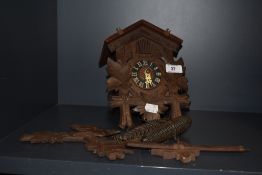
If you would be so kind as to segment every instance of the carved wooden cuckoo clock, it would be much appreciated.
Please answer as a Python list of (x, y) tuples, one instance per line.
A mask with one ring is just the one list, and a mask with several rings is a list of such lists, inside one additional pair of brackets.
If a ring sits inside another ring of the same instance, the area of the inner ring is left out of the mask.
[(131, 111), (139, 112), (144, 120), (150, 120), (159, 119), (161, 114), (169, 110), (170, 118), (175, 118), (181, 115), (181, 108), (189, 108), (190, 103), (188, 93), (187, 94), (188, 89), (187, 80), (185, 76), (185, 66), (182, 58), (174, 59), (177, 55), (182, 46), (182, 40), (179, 38), (171, 34), (169, 29), (163, 30), (156, 26), (144, 20), (141, 20), (122, 30), (118, 28), (116, 33), (109, 37), (105, 40), (99, 64), (101, 67), (107, 64), (108, 75), (107, 82), (107, 86), (109, 97), (109, 102), (112, 108), (119, 107), (120, 109), (120, 121), (119, 126), (122, 128), (133, 126)]
[[(180, 142), (173, 144), (160, 143), (171, 139), (176, 138), (187, 130), (191, 125), (191, 118), (185, 116), (181, 117), (181, 108), (189, 108), (190, 103), (188, 93), (187, 79), (185, 77), (185, 67), (182, 58), (174, 59), (182, 46), (182, 40), (170, 33), (170, 30), (163, 30), (144, 20), (141, 20), (122, 30), (120, 29), (114, 34), (105, 40), (102, 53), (100, 60), (100, 67), (107, 64), (108, 72), (107, 84), (110, 106), (120, 108), (120, 121), (119, 125), (121, 128), (132, 127), (133, 124), (131, 111), (139, 112), (142, 116), (144, 120), (152, 120), (124, 132), (118, 130), (106, 129), (101, 129), (91, 125), (75, 124), (71, 125), (72, 131), (66, 132), (52, 132), (48, 131), (38, 132), (21, 136), (20, 140), (24, 142), (37, 143), (49, 143), (80, 142), (84, 143), (87, 150), (91, 151), (101, 157), (107, 156), (109, 160), (124, 159), (125, 155), (134, 152), (131, 148), (150, 149), (152, 155), (160, 156), (164, 159), (174, 159), (179, 160), (184, 163), (188, 163), (195, 160), (201, 151), (228, 152), (244, 152), (249, 150), (242, 146), (229, 146), (191, 145), (184, 142)], [(170, 115), (170, 118), (159, 119), (162, 113)]]

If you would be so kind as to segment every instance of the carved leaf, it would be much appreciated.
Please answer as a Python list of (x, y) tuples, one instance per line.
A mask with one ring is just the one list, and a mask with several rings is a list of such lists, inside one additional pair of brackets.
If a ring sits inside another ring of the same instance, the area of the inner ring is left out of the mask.
[(108, 69), (109, 76), (114, 77), (119, 80), (123, 83), (124, 82), (128, 79), (129, 76), (127, 76), (129, 70), (127, 65), (124, 65), (119, 62), (115, 61), (110, 58), (109, 57), (107, 61)]
[(127, 147), (123, 144), (117, 143), (113, 140), (109, 140), (104, 138), (94, 138), (88, 139), (87, 137), (85, 146), (88, 151), (91, 151), (96, 154), (100, 157), (106, 157), (110, 160), (124, 159), (126, 154), (132, 154), (134, 153), (133, 150), (126, 148)]
[(177, 80), (177, 83), (179, 87), (182, 91), (187, 92), (188, 90), (188, 81), (186, 77), (182, 76), (183, 77), (179, 77)]
[(109, 91), (114, 90), (118, 91), (120, 95), (127, 95), (129, 92), (129, 83), (128, 79), (131, 77), (128, 74), (129, 71), (128, 66), (127, 64), (122, 64), (121, 61), (115, 61), (110, 58), (109, 57), (107, 62), (108, 66), (108, 71), (109, 77), (107, 81), (107, 86)]
[(113, 90), (117, 90), (121, 84), (122, 84), (120, 80), (119, 80), (114, 77), (109, 77), (107, 80), (107, 87), (109, 91)]

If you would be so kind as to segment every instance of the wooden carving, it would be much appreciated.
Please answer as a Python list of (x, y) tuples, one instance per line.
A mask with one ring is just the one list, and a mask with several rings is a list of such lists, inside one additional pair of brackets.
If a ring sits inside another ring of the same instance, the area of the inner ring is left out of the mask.
[(123, 159), (125, 156), (125, 154), (132, 154), (133, 150), (126, 148), (125, 144), (115, 142), (110, 136), (114, 135), (119, 133), (119, 130), (105, 129), (100, 129), (96, 127), (91, 125), (86, 125), (74, 124), (70, 126), (73, 131), (67, 132), (55, 132), (47, 131), (35, 132), (31, 134), (25, 134), (20, 137), (20, 141), (25, 142), (29, 142), (34, 144), (41, 143), (49, 143), (53, 144), (56, 143), (73, 142), (77, 142), (84, 143), (87, 150), (92, 152), (100, 157), (106, 157), (110, 160)]
[(120, 132), (119, 130), (112, 130), (100, 129), (95, 126), (91, 125), (72, 124), (70, 127), (73, 131), (67, 132), (57, 132), (45, 131), (37, 132), (30, 134), (25, 134), (21, 136), (20, 141), (26, 142), (27, 141), (31, 143), (54, 143), (73, 142), (85, 142), (85, 139), (90, 138), (100, 137), (104, 137), (114, 135)]
[(249, 150), (242, 146), (220, 146), (198, 145), (191, 145), (178, 141), (174, 144), (169, 144), (159, 143), (169, 139), (176, 138), (190, 127), (191, 123), (191, 119), (187, 117), (179, 117), (174, 120), (164, 119), (149, 121), (142, 125), (136, 127), (127, 132), (121, 133), (117, 130), (100, 129), (94, 126), (88, 125), (83, 125), (75, 124), (70, 126), (73, 131), (67, 132), (37, 132), (30, 134), (26, 134), (21, 137), (19, 141), (34, 143), (48, 143), (79, 142), (84, 143), (87, 150), (92, 152), (100, 157), (107, 157), (109, 160), (124, 159), (126, 154), (131, 154), (135, 151), (131, 149), (133, 148), (151, 149), (151, 154), (162, 157), (164, 159), (175, 159), (180, 161), (183, 163), (188, 163), (195, 160), (201, 151), (224, 152), (244, 152)]
[(113, 136), (114, 140), (118, 142), (118, 143), (122, 143), (131, 141), (144, 142), (161, 142), (166, 141), (171, 139), (175, 139), (187, 130), (191, 125), (192, 120), (188, 117), (179, 117), (173, 120), (167, 119), (167, 118), (149, 121), (144, 124), (138, 126), (131, 130), (124, 133)]
[[(181, 108), (189, 108), (190, 103), (188, 93), (187, 94), (188, 89), (187, 80), (185, 76), (185, 67), (182, 57), (177, 60), (174, 59), (182, 46), (182, 40), (170, 33), (170, 30), (163, 30), (144, 20), (141, 20), (124, 29), (119, 29), (118, 32), (114, 34), (105, 40), (100, 60), (100, 67), (107, 65), (108, 76), (107, 83), (107, 88), (109, 95), (109, 103), (112, 108), (120, 108), (120, 119), (119, 126), (122, 128), (129, 127), (129, 128), (133, 127), (132, 115), (130, 111), (134, 111), (139, 112), (144, 120), (152, 120), (159, 119), (161, 114), (170, 108), (170, 117), (173, 119), (182, 115), (181, 112)], [(180, 66), (180, 72), (175, 71), (171, 73), (166, 70), (167, 65), (175, 67), (176, 66)], [(155, 106), (157, 109), (153, 112), (147, 109), (147, 104)]]
[[(124, 29), (118, 28), (116, 33), (105, 40), (102, 53), (100, 60), (100, 67), (107, 65), (108, 76), (107, 81), (107, 87), (110, 106), (114, 108), (120, 108), (120, 119), (119, 126), (122, 128), (133, 128), (121, 133), (119, 130), (97, 128), (96, 126), (75, 124), (71, 125), (72, 131), (66, 132), (53, 132), (47, 131), (37, 132), (30, 134), (25, 134), (19, 139), (24, 142), (37, 143), (51, 143), (76, 142), (84, 143), (86, 149), (96, 154), (101, 157), (106, 157), (110, 160), (123, 159), (126, 154), (134, 153), (132, 148), (146, 148), (151, 149), (151, 154), (160, 156), (164, 159), (175, 159), (185, 163), (194, 161), (201, 151), (230, 152), (243, 152), (248, 150), (242, 146), (209, 146), (201, 145), (195, 146), (180, 142), (177, 137), (186, 131), (191, 125), (191, 118), (182, 116), (181, 109), (185, 108), (189, 108), (190, 103), (188, 93), (188, 89), (187, 80), (185, 76), (185, 66), (182, 58), (174, 59), (182, 46), (182, 40), (171, 34), (169, 29), (163, 30), (143, 20), (141, 20)], [(138, 112), (146, 122), (139, 126), (134, 127), (131, 111)], [(161, 118), (161, 114), (167, 111), (169, 110), (170, 118)], [(171, 139), (175, 139), (178, 142), (174, 144), (164, 144), (164, 142)]]
[(197, 158), (199, 156), (201, 151), (204, 152), (243, 152), (250, 151), (241, 145), (231, 146), (220, 146), (200, 145), (192, 145), (185, 143), (180, 142), (178, 143), (172, 144), (152, 143), (131, 142), (127, 142), (127, 146), (131, 147), (140, 148), (146, 148), (151, 149), (151, 155), (154, 155), (162, 157), (164, 159), (175, 159), (180, 161), (183, 163), (188, 163), (196, 160), (196, 156)]

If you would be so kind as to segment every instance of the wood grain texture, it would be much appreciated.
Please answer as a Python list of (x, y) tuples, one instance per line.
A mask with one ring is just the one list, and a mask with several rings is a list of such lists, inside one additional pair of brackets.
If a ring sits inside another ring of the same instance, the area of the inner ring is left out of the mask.
[[(144, 120), (153, 120), (161, 118), (161, 114), (170, 109), (170, 117), (173, 119), (182, 115), (181, 109), (185, 108), (188, 109), (190, 105), (190, 102), (188, 94), (188, 81), (184, 74), (186, 69), (182, 58), (174, 59), (182, 45), (182, 40), (170, 33), (170, 30), (164, 30), (144, 20), (141, 20), (124, 29), (118, 29), (116, 33), (109, 37), (105, 40), (100, 60), (100, 66), (107, 64), (107, 70), (108, 74), (107, 83), (107, 89), (109, 96), (109, 104), (114, 108), (120, 108), (120, 113), (119, 128), (130, 128), (134, 126), (132, 119), (132, 111), (139, 112)], [(166, 64), (182, 65), (183, 73), (166, 73)], [(150, 113), (144, 109), (147, 103), (158, 105), (158, 109), (157, 113)]]

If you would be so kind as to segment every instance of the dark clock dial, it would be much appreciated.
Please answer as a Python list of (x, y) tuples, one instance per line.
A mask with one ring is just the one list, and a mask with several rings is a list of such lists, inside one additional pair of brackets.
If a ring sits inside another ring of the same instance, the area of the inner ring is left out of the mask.
[(132, 79), (137, 86), (143, 89), (152, 89), (156, 87), (160, 83), (162, 74), (158, 66), (153, 62), (152, 62), (145, 60), (140, 60), (142, 61), (138, 61), (132, 68), (131, 74), (132, 78)]

